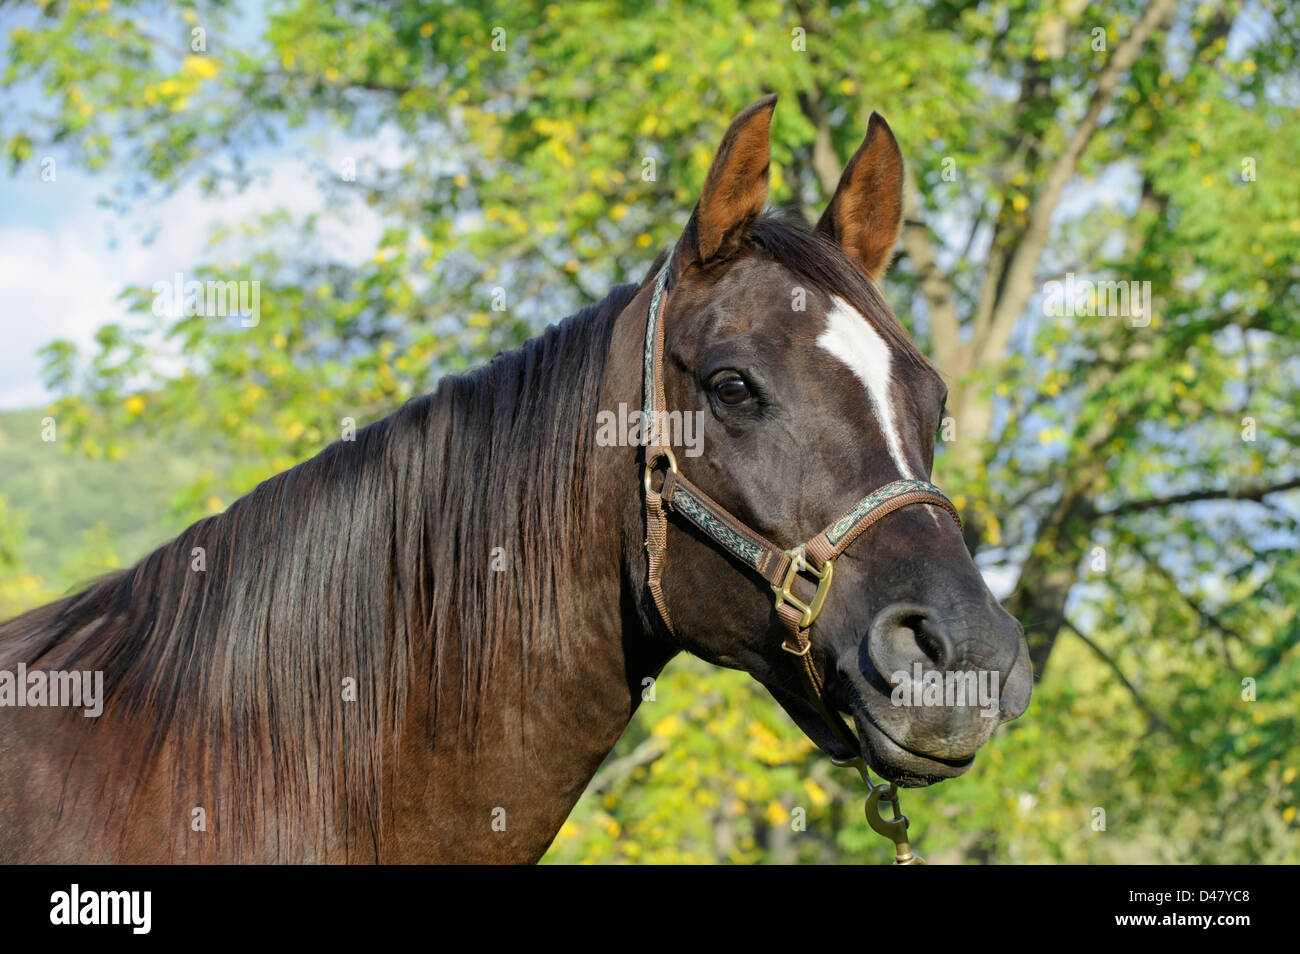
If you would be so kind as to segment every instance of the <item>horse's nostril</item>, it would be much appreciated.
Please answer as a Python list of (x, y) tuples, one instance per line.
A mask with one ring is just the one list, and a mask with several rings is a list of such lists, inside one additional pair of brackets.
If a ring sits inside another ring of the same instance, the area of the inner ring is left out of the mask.
[(902, 623), (903, 626), (912, 630), (916, 644), (922, 654), (938, 669), (945, 669), (947, 662), (945, 649), (942, 641), (929, 630), (925, 617), (918, 615), (908, 616)]
[(946, 671), (953, 662), (955, 654), (951, 638), (942, 625), (937, 622), (938, 616), (924, 607), (911, 604), (902, 604), (887, 608), (881, 612), (873, 624), (868, 643), (868, 654), (873, 665), (881, 676), (892, 682), (896, 674), (901, 672), (911, 675), (915, 666), (942, 671)]

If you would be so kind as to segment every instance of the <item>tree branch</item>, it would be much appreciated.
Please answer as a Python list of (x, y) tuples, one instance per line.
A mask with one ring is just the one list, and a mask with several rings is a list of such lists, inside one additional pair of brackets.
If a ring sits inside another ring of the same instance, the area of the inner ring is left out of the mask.
[(911, 167), (905, 165), (905, 185), (903, 242), (905, 252), (915, 268), (921, 290), (926, 302), (929, 319), (931, 352), (941, 370), (953, 378), (959, 377), (965, 370), (959, 332), (960, 322), (954, 302), (954, 291), (952, 281), (939, 266), (921, 212), (918, 186)]
[[(835, 193), (843, 167), (835, 152), (831, 135), (829, 119), (822, 101), (819, 88), (814, 81), (809, 90), (798, 92), (797, 99), (801, 109), (815, 129), (811, 155), (811, 166), (826, 200), (830, 199)], [(820, 31), (820, 24), (815, 24), (807, 3), (798, 1), (795, 5), (801, 22), (809, 34)], [(810, 43), (808, 55), (815, 75), (818, 59)]]
[(814, 127), (814, 136), (811, 154), (811, 166), (824, 197), (828, 200), (835, 194), (841, 172), (841, 165), (832, 143), (829, 121), (818, 93), (814, 90), (798, 92), (797, 97), (801, 109)]
[(1129, 681), (1116, 661), (1083, 632), (1073, 621), (1067, 618), (1064, 623), (1079, 638), (1108, 666), (1147, 716), (1151, 725), (1164, 731), (1181, 740), (1181, 735), (1173, 729), (1145, 699), (1133, 684)]
[(1032, 207), (1024, 234), (1011, 255), (997, 305), (988, 324), (987, 333), (977, 344), (976, 366), (999, 359), (1008, 344), (1016, 323), (1032, 295), (1034, 271), (1050, 236), (1050, 223), (1066, 186), (1075, 173), (1082, 156), (1100, 125), (1100, 117), (1112, 101), (1121, 77), (1133, 64), (1149, 38), (1172, 17), (1175, 7), (1174, 0), (1152, 0), (1125, 41), (1118, 46), (1098, 76), (1095, 89), (1083, 118), (1049, 170), (1043, 187)]
[(1300, 488), (1300, 477), (1277, 484), (1237, 490), (1229, 488), (1223, 489), (1209, 489), (1126, 502), (1115, 507), (1096, 512), (1098, 518), (1113, 517), (1186, 503), (1215, 499), (1260, 501), (1267, 495), (1293, 489)]
[(1220, 632), (1223, 636), (1231, 638), (1244, 645), (1246, 641), (1241, 634), (1227, 626), (1218, 616), (1207, 609), (1197, 600), (1183, 592), (1174, 574), (1164, 567), (1155, 556), (1149, 553), (1136, 534), (1130, 534), (1130, 544), (1150, 569), (1162, 579), (1170, 590), (1198, 617), (1201, 624), (1210, 626)]
[(606, 793), (632, 774), (635, 769), (650, 764), (662, 756), (668, 747), (667, 741), (658, 737), (651, 737), (643, 741), (629, 754), (609, 762), (600, 770), (587, 787), (586, 792), (598, 795)]

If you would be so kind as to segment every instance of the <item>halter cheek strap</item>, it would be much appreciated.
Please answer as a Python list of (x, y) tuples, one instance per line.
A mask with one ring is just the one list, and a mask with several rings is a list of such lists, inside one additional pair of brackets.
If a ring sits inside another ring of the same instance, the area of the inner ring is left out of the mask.
[[(787, 635), (781, 647), (798, 658), (806, 694), (831, 731), (853, 755), (842, 764), (857, 768), (869, 790), (865, 814), (873, 829), (896, 842), (896, 864), (924, 864), (909, 848), (907, 818), (900, 811), (897, 788), (891, 783), (873, 783), (859, 741), (825, 702), (823, 680), (812, 659), (809, 629), (822, 610), (833, 580), (834, 560), (858, 537), (892, 512), (917, 503), (940, 507), (962, 528), (958, 510), (935, 484), (909, 478), (888, 483), (858, 501), (812, 539), (787, 550), (778, 546), (728, 512), (680, 473), (675, 456), (664, 441), (662, 413), (666, 406), (663, 384), (664, 314), (669, 271), (674, 256), (671, 252), (656, 278), (648, 313), (643, 358), (643, 426), (646, 430), (644, 476), (648, 586), (657, 609), (669, 631), (674, 631), (661, 585), (667, 546), (668, 513), (681, 514), (716, 545), (769, 583), (773, 592), (774, 609)], [(816, 586), (811, 598), (804, 600), (792, 589), (803, 574)], [(654, 487), (654, 473), (663, 465), (667, 467), (658, 491)], [(892, 817), (883, 817), (880, 805), (886, 801), (892, 805)]]
[(648, 314), (643, 359), (643, 426), (646, 430), (645, 470), (644, 481), (646, 525), (647, 529), (646, 546), (648, 561), (648, 585), (657, 609), (670, 632), (674, 630), (667, 608), (661, 580), (664, 559), (667, 547), (667, 515), (663, 495), (653, 489), (651, 477), (656, 465), (666, 458), (671, 464), (672, 471), (676, 471), (676, 461), (670, 450), (660, 444), (662, 435), (658, 410), (667, 404), (663, 394), (662, 359), (664, 335), (662, 318), (664, 307), (668, 274), (674, 254), (670, 252), (656, 279)]

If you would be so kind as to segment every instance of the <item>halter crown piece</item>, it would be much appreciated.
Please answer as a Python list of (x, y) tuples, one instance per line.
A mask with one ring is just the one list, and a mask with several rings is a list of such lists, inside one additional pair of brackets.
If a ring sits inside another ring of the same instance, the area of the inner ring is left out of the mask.
[[(647, 316), (643, 361), (643, 426), (647, 435), (644, 462), (644, 483), (649, 588), (658, 611), (669, 630), (673, 630), (662, 587), (662, 573), (667, 547), (668, 513), (680, 514), (698, 528), (709, 540), (772, 585), (775, 612), (787, 634), (781, 648), (796, 657), (804, 691), (834, 735), (855, 755), (834, 764), (857, 768), (869, 791), (865, 812), (871, 827), (896, 843), (895, 864), (925, 864), (911, 849), (907, 837), (908, 819), (900, 812), (897, 786), (889, 782), (877, 784), (872, 781), (860, 742), (824, 700), (822, 677), (814, 664), (809, 631), (826, 601), (833, 578), (834, 560), (858, 537), (890, 513), (912, 504), (930, 504), (945, 510), (961, 528), (961, 519), (954, 505), (934, 483), (912, 479), (897, 480), (880, 487), (857, 502), (812, 539), (787, 550), (779, 547), (735, 517), (682, 475), (671, 449), (664, 443), (660, 417), (666, 406), (663, 383), (664, 315), (670, 267), (674, 257), (671, 251), (657, 276)], [(795, 594), (794, 585), (805, 573), (816, 590), (807, 601)], [(667, 468), (658, 491), (653, 488), (653, 476), (663, 463)], [(880, 802), (890, 802), (893, 816), (886, 819), (881, 813)]]

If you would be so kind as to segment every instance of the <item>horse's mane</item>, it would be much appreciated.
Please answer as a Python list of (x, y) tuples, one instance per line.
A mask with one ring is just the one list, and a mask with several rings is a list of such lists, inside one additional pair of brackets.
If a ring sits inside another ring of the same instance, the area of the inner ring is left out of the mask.
[[(409, 680), (418, 665), (437, 684), (458, 683), (459, 710), (432, 715), (472, 737), (474, 700), (506, 657), (520, 659), (523, 680), (538, 672), (537, 657), (554, 646), (561, 631), (558, 579), (587, 535), (580, 526), (589, 490), (587, 478), (611, 328), (638, 288), (630, 284), (469, 374), (442, 379), (437, 389), (265, 482), (220, 514), (199, 521), (131, 568), (103, 578), (83, 591), (0, 624), (0, 665), (103, 671), (106, 713), (137, 726), (141, 766), (176, 732), (201, 746), (213, 779), (228, 773), (248, 812), (271, 789), (303, 796), (302, 782), (365, 826), (374, 825), (373, 803), (383, 778), (383, 739), (399, 734)], [(271, 778), (258, 771), (258, 748), (271, 757)], [(432, 644), (432, 659), (412, 659), (412, 646)], [(355, 680), (355, 702), (341, 703), (345, 679)], [(205, 570), (194, 570), (201, 547)]]

